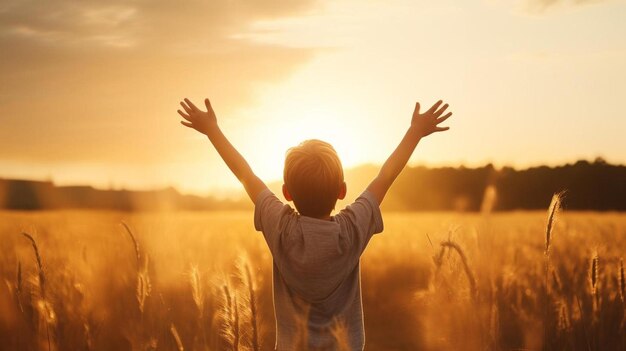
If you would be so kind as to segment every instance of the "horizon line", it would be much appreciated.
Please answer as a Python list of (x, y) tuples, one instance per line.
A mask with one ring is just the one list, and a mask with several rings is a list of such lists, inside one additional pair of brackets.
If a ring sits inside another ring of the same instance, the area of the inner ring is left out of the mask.
[[(217, 199), (235, 199), (235, 195), (239, 195), (244, 190), (226, 187), (223, 187), (223, 193), (231, 193), (231, 196), (215, 196), (220, 192), (213, 190), (203, 193), (182, 191), (179, 187), (172, 185), (158, 185), (147, 188), (129, 187), (122, 186), (118, 187), (104, 187), (93, 184), (85, 183), (67, 183), (69, 184), (58, 183), (51, 177), (47, 178), (7, 177), (0, 175), (0, 180), (9, 181), (20, 181), (50, 183), (57, 187), (89, 187), (97, 190), (142, 192), (161, 191), (172, 189), (182, 195), (189, 195), (203, 197), (213, 197)], [(626, 166), (626, 163), (613, 163), (599, 156), (592, 160), (583, 158), (572, 161), (563, 162), (558, 164), (548, 164), (544, 163), (525, 166), (521, 167), (504, 164), (496, 166), (493, 162), (487, 162), (481, 165), (467, 166), (462, 163), (455, 165), (435, 165), (417, 164), (407, 165), (406, 168), (413, 169), (417, 168), (436, 169), (452, 168), (461, 169), (478, 169), (492, 166), (495, 170), (500, 171), (504, 169), (511, 169), (517, 171), (522, 171), (542, 167), (555, 168), (573, 165), (582, 162), (593, 164), (597, 163), (620, 167)], [(344, 174), (361, 168), (374, 167), (381, 167), (378, 163), (369, 162), (355, 165), (345, 169)], [(268, 186), (274, 183), (282, 181), (281, 179), (272, 179), (265, 181)]]

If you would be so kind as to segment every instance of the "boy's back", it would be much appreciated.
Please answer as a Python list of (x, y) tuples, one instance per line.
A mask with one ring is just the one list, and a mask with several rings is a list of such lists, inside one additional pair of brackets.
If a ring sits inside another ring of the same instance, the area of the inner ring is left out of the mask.
[(254, 221), (256, 230), (262, 231), (273, 257), (273, 275), (274, 305), (277, 323), (276, 350), (334, 350), (336, 343), (331, 331), (338, 326), (344, 326), (351, 350), (362, 350), (364, 345), (363, 313), (361, 300), (359, 259), (372, 235), (383, 231), (383, 224), (378, 202), (367, 190), (353, 203), (329, 220), (313, 218), (299, 215), (288, 205), (284, 204), (268, 190), (263, 190), (256, 200)]
[(255, 228), (263, 233), (273, 257), (273, 273), (274, 301), (277, 325), (277, 350), (333, 350), (339, 345), (332, 335), (333, 328), (344, 326), (351, 350), (362, 350), (364, 343), (363, 315), (361, 302), (359, 258), (373, 234), (381, 232), (383, 227), (379, 206), (388, 190), (406, 164), (421, 139), (433, 133), (449, 130), (438, 126), (453, 114), (445, 113), (448, 105), (439, 101), (424, 113), (420, 113), (420, 104), (416, 103), (410, 126), (402, 140), (364, 192), (354, 203), (332, 218), (331, 214), (338, 199), (343, 199), (346, 194), (343, 169), (338, 156), (330, 144), (317, 140), (308, 140), (288, 151), (285, 161), (283, 193), (286, 199), (293, 202), (299, 214), (276, 198), (224, 135), (217, 124), (217, 119), (209, 100), (205, 98), (206, 112), (199, 109), (189, 100), (180, 103), (185, 112), (177, 110), (184, 119), (181, 123), (206, 135), (230, 169), (241, 182), (251, 200), (255, 202)]

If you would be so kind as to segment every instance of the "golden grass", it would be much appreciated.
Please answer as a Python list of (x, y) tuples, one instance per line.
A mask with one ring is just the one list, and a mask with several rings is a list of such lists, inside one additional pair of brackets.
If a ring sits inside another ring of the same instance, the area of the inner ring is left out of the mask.
[[(0, 276), (5, 283), (0, 287), (0, 345), (6, 350), (273, 350), (275, 328), (271, 296), (271, 257), (260, 234), (253, 231), (251, 213), (137, 213), (59, 211), (24, 213), (0, 213)], [(362, 283), (367, 350), (626, 350), (625, 291), (623, 259), (626, 248), (626, 215), (558, 212), (556, 204), (547, 212), (470, 214), (446, 213), (385, 213), (385, 232), (372, 240), (362, 259)], [(339, 341), (345, 340), (341, 327), (331, 331)], [(29, 238), (20, 234), (28, 227)], [(297, 348), (305, 348), (306, 339)]]

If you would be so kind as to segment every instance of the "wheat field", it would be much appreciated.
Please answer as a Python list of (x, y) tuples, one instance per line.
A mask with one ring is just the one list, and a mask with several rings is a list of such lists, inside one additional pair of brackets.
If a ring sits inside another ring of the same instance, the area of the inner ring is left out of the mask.
[[(273, 350), (275, 329), (271, 290), (271, 257), (260, 234), (253, 231), (251, 212), (188, 212), (134, 213), (82, 211), (53, 211), (45, 212), (0, 212), (0, 275), (0, 350)], [(558, 212), (558, 203), (543, 212), (523, 212), (471, 214), (461, 213), (384, 213), (385, 231), (373, 238), (362, 258), (362, 284), (367, 350), (626, 350), (623, 256), (626, 252), (626, 214)], [(342, 350), (350, 347), (342, 342), (341, 329), (334, 331)]]

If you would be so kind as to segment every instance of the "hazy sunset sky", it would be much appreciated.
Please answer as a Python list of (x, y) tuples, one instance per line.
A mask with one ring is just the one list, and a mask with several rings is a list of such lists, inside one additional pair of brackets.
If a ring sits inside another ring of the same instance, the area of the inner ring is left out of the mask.
[(223, 130), (262, 178), (269, 181), (281, 178), (285, 149), (307, 138), (325, 139), (334, 145), (347, 168), (362, 163), (383, 163), (408, 127), (415, 100), (427, 106), (441, 98), (450, 103), (454, 116), (446, 123), (452, 130), (423, 140), (412, 159), (413, 164), (440, 165), (482, 165), (488, 162), (521, 167), (546, 163), (555, 164), (604, 156), (609, 162), (626, 163), (626, 1), (576, 0), (377, 1), (363, 0), (304, 1), (282, 0), (141, 1), (1, 0), (0, 13), (0, 177), (51, 179), (60, 184), (88, 184), (104, 187), (150, 188), (171, 185), (186, 192), (208, 193), (238, 187), (235, 180), (205, 137), (179, 125), (178, 102), (185, 96), (201, 104), (204, 97), (210, 97)]

